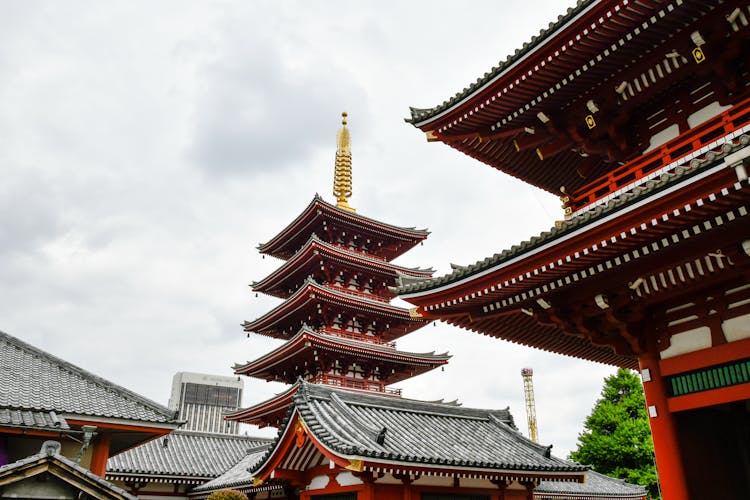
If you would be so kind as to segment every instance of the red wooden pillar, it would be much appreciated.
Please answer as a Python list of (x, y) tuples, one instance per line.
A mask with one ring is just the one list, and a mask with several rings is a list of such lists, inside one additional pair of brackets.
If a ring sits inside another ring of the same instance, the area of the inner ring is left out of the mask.
[(412, 500), (412, 488), (411, 484), (412, 482), (411, 478), (406, 474), (402, 480), (403, 496), (403, 500)]
[(498, 487), (499, 491), (498, 496), (498, 500), (506, 500), (506, 490), (510, 482), (504, 479), (495, 479), (490, 481)]
[(105, 476), (107, 460), (109, 456), (109, 450), (111, 438), (110, 434), (102, 433), (93, 438), (93, 447), (91, 460), (89, 469), (95, 474), (103, 478)]
[(367, 472), (361, 474), (357, 476), (363, 481), (363, 488), (357, 496), (358, 499), (365, 500), (375, 500), (376, 498), (375, 492), (374, 477), (372, 473)]
[(659, 358), (653, 347), (650, 352), (639, 355), (639, 364), (642, 376), (648, 416), (653, 438), (657, 468), (663, 500), (689, 500), (687, 481), (680, 452), (677, 430), (673, 415), (669, 411), (667, 401), (668, 393), (665, 379), (660, 375)]

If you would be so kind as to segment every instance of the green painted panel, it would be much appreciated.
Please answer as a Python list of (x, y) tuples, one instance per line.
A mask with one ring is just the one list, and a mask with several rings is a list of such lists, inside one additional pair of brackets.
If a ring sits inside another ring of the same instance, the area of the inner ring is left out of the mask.
[(746, 383), (750, 382), (750, 359), (730, 363), (720, 366), (716, 366), (679, 374), (673, 376), (667, 377), (668, 386), (670, 391), (670, 396), (678, 396)]

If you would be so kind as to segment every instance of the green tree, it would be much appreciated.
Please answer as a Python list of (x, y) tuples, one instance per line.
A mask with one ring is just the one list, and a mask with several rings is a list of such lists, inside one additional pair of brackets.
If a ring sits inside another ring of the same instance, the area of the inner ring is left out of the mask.
[(228, 489), (224, 489), (215, 492), (211, 494), (207, 497), (207, 500), (248, 500), (248, 496), (239, 491), (235, 490)]
[(621, 367), (615, 375), (605, 378), (601, 395), (584, 424), (584, 431), (578, 437), (578, 448), (569, 455), (571, 459), (581, 463), (591, 465), (597, 472), (645, 486), (654, 498), (658, 496), (657, 477), (653, 459), (653, 444), (645, 404), (643, 389), (637, 374)]

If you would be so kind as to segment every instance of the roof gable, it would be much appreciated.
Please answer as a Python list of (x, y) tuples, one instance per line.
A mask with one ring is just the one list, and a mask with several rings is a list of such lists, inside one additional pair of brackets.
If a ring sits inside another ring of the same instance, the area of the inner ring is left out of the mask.
[[(8, 496), (16, 495), (22, 498), (29, 494), (32, 488), (35, 493), (39, 493), (39, 482), (33, 481), (34, 477), (42, 475), (56, 479), (58, 481), (44, 481), (45, 488), (51, 494), (60, 495), (64, 490), (87, 494), (92, 497), (102, 499), (133, 500), (137, 498), (99, 477), (70, 459), (60, 455), (60, 443), (55, 441), (44, 441), (40, 453), (0, 467), (0, 485)], [(25, 489), (24, 485), (30, 480), (34, 482), (33, 486)]]
[(591, 470), (586, 473), (586, 481), (582, 483), (543, 481), (534, 489), (534, 497), (541, 500), (566, 498), (567, 499), (587, 499), (596, 498), (619, 499), (637, 499), (646, 498), (647, 492), (645, 487), (635, 484), (628, 483), (623, 480), (604, 475)]
[(130, 476), (151, 477), (155, 481), (171, 478), (191, 478), (201, 482), (218, 476), (236, 463), (251, 449), (268, 446), (270, 439), (228, 434), (220, 434), (178, 430), (165, 437), (151, 441), (110, 458), (107, 464), (107, 477), (117, 479)]
[[(327, 242), (313, 234), (301, 248), (278, 268), (264, 278), (251, 284), (254, 291), (284, 298), (290, 296), (304, 278), (310, 275), (310, 267), (317, 268), (319, 261), (324, 260), (342, 265), (351, 270), (361, 269), (367, 273), (372, 273), (382, 277), (392, 283), (401, 277), (408, 279), (428, 279), (435, 271), (431, 269), (410, 268), (396, 265), (381, 258), (335, 245)], [(373, 295), (374, 299), (385, 298)], [(391, 295), (386, 292), (386, 297)]]
[(267, 444), (248, 450), (246, 455), (235, 464), (219, 476), (193, 489), (191, 493), (196, 494), (206, 495), (211, 492), (230, 488), (234, 489), (241, 486), (252, 486), (252, 477), (249, 472), (258, 465), (259, 461), (263, 458), (271, 444)]
[(356, 470), (382, 470), (390, 468), (449, 471), (459, 473), (483, 473), (489, 475), (515, 473), (541, 474), (546, 477), (564, 476), (568, 480), (580, 480), (587, 467), (550, 456), (548, 447), (539, 445), (522, 436), (515, 428), (509, 410), (488, 410), (465, 408), (455, 404), (438, 403), (354, 393), (302, 382), (294, 398), (294, 407), (273, 447), (254, 473), (260, 479), (267, 478), (271, 470), (292, 462), (292, 456), (318, 456), (303, 449), (313, 444), (318, 453), (340, 466)]
[(340, 310), (352, 311), (360, 318), (390, 318), (390, 326), (382, 332), (382, 337), (389, 341), (397, 338), (426, 325), (428, 321), (411, 315), (408, 309), (396, 306), (385, 301), (354, 294), (348, 291), (340, 291), (333, 287), (322, 285), (310, 278), (284, 301), (271, 310), (253, 321), (243, 323), (244, 331), (285, 339), (291, 338), (306, 321), (309, 316), (309, 311), (321, 304), (332, 304)]
[(175, 423), (176, 415), (174, 411), (52, 355), (4, 332), (0, 332), (0, 408), (38, 411), (55, 412), (61, 416), (89, 416), (157, 423)]
[(370, 253), (384, 256), (388, 261), (407, 251), (429, 235), (429, 231), (406, 227), (401, 227), (381, 222), (335, 206), (324, 201), (317, 193), (313, 199), (298, 217), (267, 242), (259, 245), (258, 250), (263, 253), (285, 259), (291, 257), (326, 220), (334, 221), (341, 225), (350, 227), (352, 231), (363, 236), (368, 234), (379, 235), (384, 239), (399, 242), (396, 246), (390, 249), (373, 247)]
[(423, 109), (410, 107), (410, 117), (406, 121), (420, 127), (439, 118), (483, 90), (494, 82), (502, 75), (510, 70), (569, 27), (571, 23), (577, 19), (579, 15), (598, 1), (596, 0), (578, 0), (575, 6), (568, 9), (566, 13), (557, 17), (556, 21), (550, 22), (547, 29), (541, 29), (539, 35), (533, 36), (529, 42), (525, 42), (520, 49), (516, 49), (513, 54), (508, 55), (505, 60), (501, 61), (489, 71), (461, 91), (437, 106)]

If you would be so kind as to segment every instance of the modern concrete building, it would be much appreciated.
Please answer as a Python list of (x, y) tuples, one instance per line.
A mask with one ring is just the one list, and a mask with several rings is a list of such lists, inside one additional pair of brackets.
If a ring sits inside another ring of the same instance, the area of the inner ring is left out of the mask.
[(186, 372), (177, 372), (173, 378), (172, 389), (168, 405), (170, 409), (178, 411), (179, 419), (188, 421), (182, 429), (200, 431), (205, 432), (238, 434), (238, 422), (224, 421), (224, 414), (230, 411), (235, 411), (240, 407), (244, 382), (239, 377), (223, 376)]

